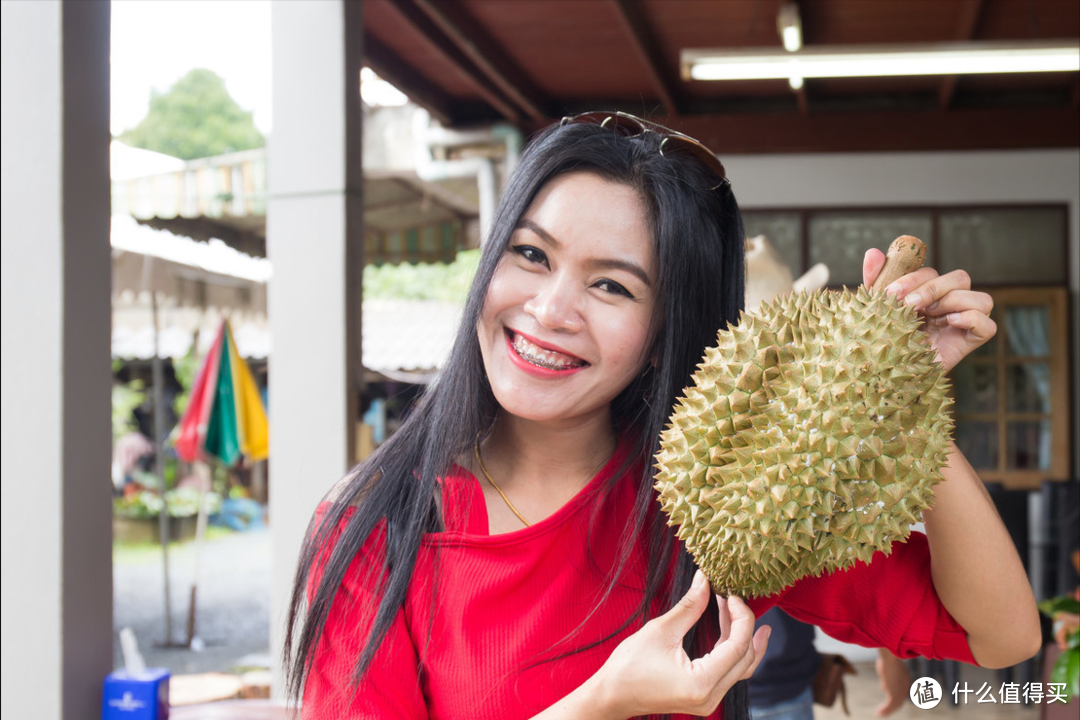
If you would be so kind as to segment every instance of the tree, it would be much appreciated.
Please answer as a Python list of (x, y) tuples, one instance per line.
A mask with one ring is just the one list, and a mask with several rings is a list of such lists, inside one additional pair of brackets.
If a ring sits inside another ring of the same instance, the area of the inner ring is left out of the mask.
[(243, 110), (228, 93), (222, 78), (209, 69), (193, 69), (180, 79), (165, 93), (152, 90), (148, 115), (136, 126), (124, 132), (119, 138), (132, 146), (159, 152), (183, 159), (192, 159), (265, 146), (265, 138), (253, 123), (252, 112)]

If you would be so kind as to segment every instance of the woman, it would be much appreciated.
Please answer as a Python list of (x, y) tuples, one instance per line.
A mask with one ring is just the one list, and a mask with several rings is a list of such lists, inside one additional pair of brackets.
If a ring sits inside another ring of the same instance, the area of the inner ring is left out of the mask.
[[(719, 161), (695, 141), (628, 115), (589, 115), (572, 117), (544, 131), (526, 151), (502, 198), (446, 369), (400, 430), (336, 487), (313, 521), (297, 572), (290, 622), (291, 689), (310, 718), (617, 718), (666, 713), (714, 714), (726, 694), (728, 718), (745, 715), (745, 699), (727, 691), (749, 675), (765, 649), (767, 630), (752, 636), (754, 613), (739, 598), (716, 599), (665, 523), (652, 493), (651, 460), (670, 409), (717, 330), (736, 320), (743, 300), (743, 241), (739, 211)], [(921, 537), (851, 572), (804, 580), (775, 597), (750, 603), (759, 614), (773, 604), (844, 639), (887, 648), (899, 655), (949, 656), (993, 666), (1012, 664), (1036, 652), (1039, 623), (1022, 568), (981, 484), (955, 448), (934, 510), (925, 513), (933, 562)], [(903, 278), (891, 289), (921, 310), (941, 359), (948, 367), (993, 335), (988, 296), (970, 291), (966, 275), (923, 269)], [(867, 280), (877, 276), (884, 258), (873, 250), (864, 262)]]

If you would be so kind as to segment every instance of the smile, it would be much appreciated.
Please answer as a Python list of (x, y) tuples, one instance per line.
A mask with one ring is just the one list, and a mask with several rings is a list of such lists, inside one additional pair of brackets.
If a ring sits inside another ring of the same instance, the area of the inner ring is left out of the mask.
[(533, 366), (554, 371), (562, 371), (575, 370), (587, 366), (587, 362), (574, 356), (541, 346), (520, 334), (513, 331), (507, 330), (508, 338), (512, 349), (516, 356)]

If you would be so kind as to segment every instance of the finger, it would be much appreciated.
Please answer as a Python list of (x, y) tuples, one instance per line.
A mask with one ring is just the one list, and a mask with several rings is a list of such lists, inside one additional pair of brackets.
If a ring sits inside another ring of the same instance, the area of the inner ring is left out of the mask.
[(771, 636), (771, 627), (766, 625), (758, 629), (753, 636), (753, 643), (755, 658), (751, 665), (740, 679), (749, 679), (763, 660), (767, 650), (768, 642)]
[(925, 308), (925, 314), (930, 317), (939, 317), (951, 313), (974, 309), (988, 316), (993, 309), (993, 299), (989, 294), (977, 291), (963, 290), (954, 290)]
[(764, 657), (771, 634), (771, 626), (762, 626), (750, 637), (745, 637), (745, 631), (753, 625), (740, 625), (743, 621), (735, 610), (733, 601), (742, 602), (737, 598), (732, 598), (733, 612), (733, 624), (732, 639), (725, 643), (720, 643), (709, 655), (716, 661), (714, 669), (722, 673), (715, 686), (719, 690), (724, 693), (740, 680), (750, 678)]
[(966, 331), (965, 341), (976, 347), (991, 339), (996, 334), (997, 324), (986, 315), (976, 310), (969, 310), (961, 312), (950, 313), (944, 317), (945, 322), (951, 327)]
[(921, 310), (939, 301), (951, 292), (958, 291), (969, 291), (971, 287), (970, 277), (966, 271), (958, 270), (938, 276), (932, 269), (928, 269), (936, 275), (919, 285), (906, 285), (906, 292), (901, 298), (904, 303), (916, 310)]
[(927, 284), (937, 279), (939, 275), (935, 269), (928, 267), (923, 267), (905, 275), (886, 286), (885, 292), (894, 296), (899, 300), (904, 301), (919, 289), (920, 297), (924, 297), (921, 290)]
[(701, 570), (696, 570), (691, 586), (687, 592), (668, 612), (656, 618), (655, 622), (676, 642), (681, 644), (682, 639), (701, 616), (708, 604), (709, 590), (709, 585)]
[(721, 639), (726, 639), (730, 636), (731, 628), (731, 616), (724, 596), (716, 595), (719, 612), (719, 621), (721, 633)]
[(863, 282), (866, 287), (871, 287), (879, 275), (885, 264), (886, 256), (882, 251), (875, 248), (872, 248), (867, 250), (864, 256), (862, 268)]
[(730, 675), (734, 678), (731, 682), (737, 680), (754, 659), (753, 639), (755, 618), (753, 613), (739, 597), (729, 596), (726, 600), (720, 599), (721, 605), (726, 605), (731, 618), (728, 636), (717, 642), (711, 651), (692, 663), (715, 684)]

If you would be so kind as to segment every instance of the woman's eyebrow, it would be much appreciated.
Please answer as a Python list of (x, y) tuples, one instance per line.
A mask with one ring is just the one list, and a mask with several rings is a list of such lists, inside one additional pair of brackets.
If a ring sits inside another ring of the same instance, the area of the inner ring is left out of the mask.
[(543, 228), (533, 221), (527, 218), (522, 218), (517, 222), (517, 227), (528, 229), (538, 236), (548, 244), (556, 248), (561, 247), (561, 243), (551, 235)]
[[(630, 261), (613, 258), (597, 258), (588, 262), (590, 266), (601, 269), (619, 269), (627, 272), (635, 276), (647, 287), (651, 287), (651, 282), (646, 271), (638, 264)], [(527, 218), (522, 218), (517, 222), (517, 227), (527, 229), (535, 234), (547, 244), (555, 248), (560, 248), (562, 244), (543, 228), (533, 221)]]

